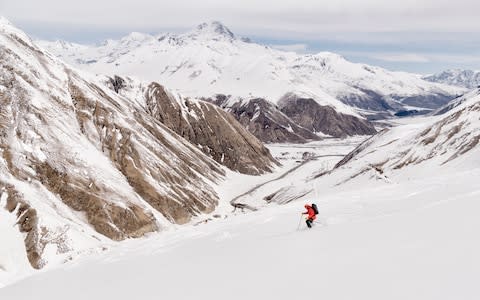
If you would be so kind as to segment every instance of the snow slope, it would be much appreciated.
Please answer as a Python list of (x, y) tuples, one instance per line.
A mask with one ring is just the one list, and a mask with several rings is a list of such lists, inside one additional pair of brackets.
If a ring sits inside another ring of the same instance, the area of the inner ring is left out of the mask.
[(26, 256), (26, 251), (23, 236), (15, 227), (15, 223), (17, 222), (17, 218), (2, 208), (6, 203), (6, 198), (3, 192), (0, 201), (0, 261), (0, 288), (9, 283), (11, 280), (18, 279), (32, 272), (32, 268)]
[(318, 201), (320, 211), (318, 224), (311, 230), (296, 230), (303, 202), (297, 202), (278, 207), (274, 206), (261, 211), (181, 230), (141, 241), (131, 241), (100, 256), (87, 258), (63, 268), (39, 274), (0, 290), (0, 297), (7, 299), (98, 299), (102, 298), (127, 299), (133, 298), (154, 299), (161, 297), (169, 299), (300, 299), (314, 296), (329, 299), (392, 299), (447, 300), (454, 299), (475, 300), (480, 296), (477, 279), (480, 275), (479, 242), (475, 237), (479, 234), (480, 222), (478, 216), (480, 188), (475, 184), (480, 172), (478, 168), (467, 171), (422, 178), (397, 184), (377, 186), (366, 184), (362, 190), (345, 190), (339, 194), (324, 194)]
[(322, 105), (332, 106), (340, 113), (355, 114), (354, 110), (345, 104), (370, 111), (378, 111), (397, 110), (411, 106), (427, 108), (437, 107), (455, 95), (463, 93), (464, 89), (425, 81), (415, 74), (400, 72), (392, 72), (377, 67), (349, 62), (339, 55), (327, 52), (303, 55), (278, 50), (237, 37), (226, 27), (219, 22), (203, 23), (187, 33), (150, 35), (139, 33), (133, 33), (119, 40), (110, 40), (101, 45), (93, 46), (80, 45), (59, 41), (53, 42), (39, 41), (38, 44), (65, 60), (84, 69), (103, 74), (135, 75), (146, 80), (155, 81), (177, 89), (187, 96), (198, 97), (210, 97), (216, 94), (232, 95), (243, 99), (264, 98), (275, 103), (286, 93), (294, 93), (301, 97), (313, 98)]
[[(480, 99), (475, 93), (470, 98), (444, 116), (426, 118), (382, 132), (366, 141), (337, 164), (333, 171), (323, 175), (318, 173), (325, 161), (318, 160), (318, 169), (308, 167), (288, 175), (295, 183), (295, 187), (279, 192), (277, 199), (297, 193), (303, 188), (309, 192), (284, 205), (278, 205), (273, 201), (258, 211), (214, 221), (142, 240), (130, 241), (96, 256), (90, 256), (66, 266), (25, 279), (0, 290), (0, 296), (15, 299), (45, 298), (54, 299), (83, 299), (109, 297), (120, 299), (142, 298), (157, 300), (159, 296), (177, 299), (207, 298), (212, 299), (284, 299), (318, 297), (329, 299), (415, 299), (423, 300), (478, 299), (480, 295), (477, 279), (480, 275), (479, 240), (480, 221), (478, 217), (480, 189), (478, 182), (480, 171), (478, 139)], [(306, 229), (300, 214), (304, 203), (317, 202), (320, 211), (315, 227), (311, 230)], [(274, 156), (282, 156), (283, 150), (273, 150)], [(303, 186), (299, 177), (305, 178)], [(249, 195), (258, 200), (259, 195)]]

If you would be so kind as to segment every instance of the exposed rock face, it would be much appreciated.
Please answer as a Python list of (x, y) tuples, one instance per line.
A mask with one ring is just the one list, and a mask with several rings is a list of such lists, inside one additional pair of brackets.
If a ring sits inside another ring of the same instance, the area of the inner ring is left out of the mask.
[(204, 153), (229, 168), (244, 173), (253, 175), (271, 171), (271, 167), (277, 164), (267, 149), (263, 144), (236, 121), (233, 116), (212, 104), (202, 101), (186, 99), (178, 99), (167, 91), (160, 85), (156, 83), (151, 83), (145, 93), (147, 110), (151, 115), (171, 129), (194, 144), (199, 146)]
[(221, 107), (235, 116), (236, 119), (255, 136), (264, 142), (269, 143), (281, 142), (302, 143), (314, 140), (320, 140), (322, 135), (327, 135), (335, 137), (343, 137), (355, 135), (370, 135), (376, 132), (372, 124), (367, 121), (351, 115), (339, 113), (332, 107), (319, 105), (314, 99), (297, 97), (294, 93), (288, 93), (279, 102), (277, 106), (265, 99), (259, 98), (244, 100), (232, 101), (229, 96), (221, 95), (216, 95), (216, 99), (206, 99), (209, 101)]
[(321, 138), (307, 129), (298, 125), (281, 111), (273, 103), (261, 98), (257, 98), (246, 101), (238, 101), (231, 105), (228, 104), (229, 98), (223, 95), (217, 95), (215, 99), (208, 99), (232, 114), (245, 128), (262, 141), (268, 143), (280, 143), (284, 142), (303, 143), (313, 140), (318, 140)]
[(312, 132), (318, 132), (335, 137), (342, 137), (354, 135), (370, 135), (376, 133), (375, 129), (370, 123), (355, 116), (339, 113), (331, 107), (319, 105), (316, 101), (310, 98), (300, 98), (290, 94), (289, 96), (282, 98), (279, 103), (280, 110), (298, 124)]
[[(209, 183), (223, 178), (224, 172), (220, 165), (146, 112), (145, 107), (110, 90), (102, 88), (102, 84), (86, 79), (35, 46), (29, 38), (9, 24), (0, 23), (0, 189), (7, 193), (7, 209), (19, 217), (19, 230), (25, 234), (25, 243), (31, 265), (39, 269), (48, 262), (44, 252), (47, 247), (55, 247), (57, 254), (79, 251), (107, 238), (115, 240), (142, 236), (146, 233), (162, 229), (172, 223), (183, 224), (199, 213), (210, 213), (218, 202), (218, 197)], [(238, 169), (247, 160), (231, 161)], [(124, 84), (117, 80), (112, 85), (119, 87)], [(239, 139), (249, 139), (242, 135)]]
[(17, 222), (20, 232), (25, 233), (25, 244), (27, 253), (27, 257), (30, 263), (34, 268), (39, 269), (44, 266), (44, 261), (40, 258), (46, 244), (41, 242), (42, 237), (42, 233), (38, 226), (38, 220), (37, 211), (24, 202), (20, 195), (12, 185), (6, 185), (0, 181), (0, 186), (1, 190), (8, 193), (9, 195), (5, 209), (12, 213), (16, 212)]
[(114, 76), (113, 78), (109, 78), (109, 82), (108, 83), (111, 87), (116, 93), (119, 93), (120, 90), (125, 87), (125, 80), (118, 76)]
[[(85, 96), (80, 88), (71, 82), (70, 89), (77, 111), (83, 112), (77, 118), (83, 130), (92, 126), (106, 132), (106, 138), (102, 140), (102, 151), (109, 155), (110, 159), (126, 178), (135, 191), (152, 206), (163, 213), (170, 221), (182, 224), (188, 221), (193, 214), (212, 211), (217, 202), (217, 197), (210, 187), (197, 186), (198, 190), (189, 190), (182, 187), (197, 181), (202, 181), (197, 174), (201, 174), (212, 180), (223, 172), (218, 165), (197, 153), (192, 153), (195, 147), (184, 140), (174, 141), (165, 134), (165, 128), (141, 110), (134, 112), (131, 120), (132, 124), (140, 130), (144, 130), (149, 138), (162, 146), (147, 145), (149, 158), (138, 149), (137, 130), (122, 127), (110, 118), (111, 108)], [(152, 177), (154, 182), (171, 182), (171, 192), (163, 193), (158, 193), (158, 188), (148, 177)], [(93, 91), (97, 97), (103, 97), (109, 102), (115, 103), (114, 99), (105, 94), (102, 90), (94, 86)], [(177, 143), (187, 148), (188, 152), (179, 151)], [(175, 161), (169, 161), (169, 157), (172, 153), (176, 157)], [(98, 142), (94, 137), (90, 137), (94, 143)], [(147, 178), (144, 173), (149, 174)]]

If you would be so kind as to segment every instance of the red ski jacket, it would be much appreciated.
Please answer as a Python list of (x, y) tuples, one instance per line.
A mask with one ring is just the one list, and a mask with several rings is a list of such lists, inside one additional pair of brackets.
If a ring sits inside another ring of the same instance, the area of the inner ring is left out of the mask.
[(307, 212), (302, 213), (304, 214), (308, 214), (308, 218), (314, 220), (316, 219), (315, 211), (313, 209), (310, 205), (306, 205), (305, 207), (307, 210)]

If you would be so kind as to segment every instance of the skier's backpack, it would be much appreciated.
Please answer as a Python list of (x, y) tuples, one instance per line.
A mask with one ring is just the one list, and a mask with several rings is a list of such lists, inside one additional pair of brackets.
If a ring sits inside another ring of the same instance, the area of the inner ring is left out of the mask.
[(312, 204), (311, 206), (315, 213), (315, 215), (318, 215), (319, 212), (318, 211), (317, 205), (313, 203)]

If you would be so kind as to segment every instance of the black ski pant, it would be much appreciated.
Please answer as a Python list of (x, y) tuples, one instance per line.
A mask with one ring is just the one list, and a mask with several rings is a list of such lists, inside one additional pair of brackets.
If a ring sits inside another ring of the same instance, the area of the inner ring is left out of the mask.
[(306, 220), (306, 223), (309, 228), (311, 228), (313, 223), (313, 219), (310, 218)]

